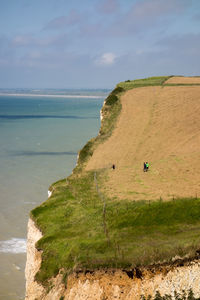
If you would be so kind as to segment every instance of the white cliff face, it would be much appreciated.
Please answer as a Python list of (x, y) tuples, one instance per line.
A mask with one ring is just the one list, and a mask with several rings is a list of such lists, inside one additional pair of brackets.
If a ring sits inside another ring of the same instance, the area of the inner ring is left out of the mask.
[(199, 287), (200, 283), (200, 261), (194, 261), (185, 266), (173, 268), (166, 273), (162, 271), (162, 272), (156, 274), (149, 271), (146, 272), (141, 279), (136, 278), (130, 279), (127, 274), (119, 270), (112, 274), (108, 272), (106, 273), (102, 271), (97, 271), (92, 274), (81, 275), (77, 280), (68, 279), (73, 282), (72, 287), (69, 283), (69, 289), (63, 295), (65, 300), (100, 300), (104, 299), (115, 300), (137, 300), (141, 299), (141, 295), (147, 296), (150, 295), (154, 296), (158, 290), (163, 297), (166, 294), (174, 296), (174, 291), (181, 293), (184, 289), (187, 293), (191, 288), (193, 290), (195, 297), (200, 297), (200, 291)]
[(120, 270), (100, 270), (84, 273), (74, 273), (69, 276), (65, 285), (63, 282), (63, 278), (62, 269), (56, 277), (51, 279), (51, 289), (46, 290), (33, 279), (40, 267), (41, 261), (41, 253), (35, 249), (35, 244), (42, 236), (41, 232), (36, 227), (33, 221), (29, 219), (28, 228), (27, 258), (26, 271), (26, 300), (60, 300), (60, 298), (67, 300), (101, 300), (105, 299), (114, 300), (139, 300), (142, 294), (146, 297), (150, 295), (154, 296), (158, 290), (162, 296), (166, 294), (174, 296), (174, 291), (181, 293), (184, 289), (187, 293), (191, 288), (193, 290), (195, 297), (200, 297), (200, 260), (195, 260), (191, 262), (187, 262), (180, 266), (168, 266), (150, 270), (143, 269), (141, 278), (137, 278), (136, 274), (133, 274), (133, 278), (130, 278), (127, 273)]
[(52, 194), (52, 191), (48, 190), (48, 198), (50, 198)]
[(125, 299), (133, 299), (134, 293), (138, 297), (134, 299), (139, 299), (138, 295), (145, 295), (146, 297), (149, 295), (155, 295), (156, 291), (159, 291), (162, 297), (166, 294), (173, 296), (175, 291), (181, 294), (184, 289), (187, 293), (191, 288), (193, 291), (195, 296), (198, 297), (200, 296), (200, 292), (199, 288), (200, 282), (200, 263), (199, 259), (194, 261), (186, 264), (185, 266), (173, 267), (165, 274), (165, 270), (157, 274), (152, 274), (147, 272), (146, 276), (139, 280), (137, 284), (133, 284), (131, 288), (129, 293)]
[(25, 299), (33, 300), (37, 298), (36, 295), (44, 292), (44, 288), (40, 285), (37, 284), (34, 280), (35, 275), (38, 271), (40, 267), (41, 263), (41, 254), (35, 247), (36, 242), (42, 237), (42, 233), (36, 227), (34, 222), (30, 219), (29, 218), (28, 224), (27, 245), (27, 258), (25, 271), (26, 285), (26, 297)]
[(41, 264), (41, 252), (38, 251), (35, 246), (36, 242), (42, 237), (42, 234), (30, 218), (28, 224), (27, 249), (27, 259), (25, 272), (26, 282), (26, 300), (60, 300), (61, 297), (66, 300), (100, 300), (104, 299), (115, 300), (140, 300), (141, 295), (147, 296), (149, 295), (154, 296), (158, 290), (162, 296), (167, 294), (173, 296), (175, 291), (181, 294), (184, 289), (187, 293), (191, 288), (195, 297), (200, 297), (200, 260), (196, 260), (183, 263), (182, 266), (169, 265), (164, 267), (157, 268), (155, 267), (153, 271), (145, 269), (143, 269), (139, 279), (134, 273), (131, 279), (126, 272), (119, 270), (101, 270), (97, 270), (92, 272), (73, 274), (69, 275), (66, 285), (63, 282), (63, 278), (62, 269), (56, 277), (51, 279), (51, 289), (46, 290), (45, 288), (34, 280), (35, 276), (39, 269)]
[[(144, 271), (143, 278), (129, 278), (127, 274), (119, 270), (115, 272), (96, 271), (91, 274), (83, 274), (78, 276), (78, 278), (72, 275), (68, 281), (68, 289), (64, 291), (63, 296), (65, 300), (100, 300), (104, 299), (115, 300), (140, 300), (142, 294), (146, 297), (150, 295), (154, 296), (158, 290), (162, 296), (168, 294), (169, 295), (174, 296), (174, 291), (180, 293), (184, 290), (187, 292), (192, 289), (196, 298), (200, 296), (200, 261), (197, 260), (189, 263), (184, 266), (163, 270), (158, 272)], [(49, 297), (44, 299), (50, 299)]]
[(100, 119), (102, 122), (103, 118), (103, 113), (102, 113), (104, 105), (105, 105), (106, 101), (105, 99), (102, 107), (100, 111)]

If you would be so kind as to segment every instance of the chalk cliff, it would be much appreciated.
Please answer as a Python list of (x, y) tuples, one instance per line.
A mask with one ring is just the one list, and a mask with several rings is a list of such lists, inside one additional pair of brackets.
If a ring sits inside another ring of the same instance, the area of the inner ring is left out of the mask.
[(42, 234), (37, 227), (36, 227), (34, 222), (33, 222), (30, 218), (28, 222), (27, 245), (27, 258), (25, 271), (26, 285), (26, 299), (32, 300), (33, 299), (37, 299), (38, 295), (40, 297), (44, 291), (44, 288), (40, 285), (34, 280), (35, 275), (38, 271), (40, 267), (41, 261), (41, 253), (36, 249), (35, 245), (38, 240), (42, 237)]
[(128, 272), (121, 270), (99, 270), (91, 272), (86, 272), (74, 273), (68, 276), (67, 283), (63, 283), (63, 278), (62, 269), (56, 277), (51, 279), (51, 288), (46, 290), (43, 286), (37, 283), (34, 279), (35, 274), (39, 270), (41, 262), (41, 254), (35, 247), (35, 243), (43, 236), (37, 228), (32, 220), (29, 218), (28, 227), (27, 255), (26, 272), (25, 270), (26, 281), (26, 300), (47, 300), (58, 299), (73, 300), (101, 300), (105, 299), (114, 300), (139, 300), (141, 295), (147, 296), (150, 295), (154, 296), (157, 290), (162, 295), (168, 294), (173, 296), (175, 291), (181, 294), (182, 290), (188, 291), (192, 289), (196, 297), (200, 297), (200, 260), (196, 260), (188, 262), (180, 262), (173, 265), (152, 267), (148, 269), (135, 270)]

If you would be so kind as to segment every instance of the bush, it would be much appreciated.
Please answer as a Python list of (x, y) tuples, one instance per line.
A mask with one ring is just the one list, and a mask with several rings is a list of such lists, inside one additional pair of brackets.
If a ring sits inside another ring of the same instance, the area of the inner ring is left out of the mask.
[(92, 156), (93, 152), (92, 149), (93, 143), (93, 139), (89, 141), (88, 141), (86, 145), (83, 147), (79, 153), (79, 160), (82, 164), (88, 157), (88, 156)]
[(117, 95), (115, 94), (117, 94), (125, 91), (124, 88), (117, 86), (119, 87), (117, 87), (113, 90), (111, 94)]
[(107, 98), (106, 101), (106, 105), (112, 105), (118, 102), (118, 97), (114, 94), (111, 93)]

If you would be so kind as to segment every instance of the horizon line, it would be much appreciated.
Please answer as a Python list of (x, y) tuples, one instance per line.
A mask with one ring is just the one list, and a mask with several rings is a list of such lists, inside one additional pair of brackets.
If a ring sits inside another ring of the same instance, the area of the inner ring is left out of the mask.
[(23, 97), (21, 96), (28, 97), (26, 96), (37, 97), (49, 97), (53, 98), (51, 97), (62, 98), (102, 98), (105, 96), (103, 95), (66, 95), (60, 94), (62, 95), (54, 94), (39, 94), (23, 93), (0, 93), (0, 96), (18, 96)]

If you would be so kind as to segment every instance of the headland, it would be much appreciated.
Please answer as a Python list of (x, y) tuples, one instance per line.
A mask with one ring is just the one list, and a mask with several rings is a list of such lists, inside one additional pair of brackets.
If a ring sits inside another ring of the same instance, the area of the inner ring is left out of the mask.
[[(106, 99), (101, 111), (102, 121), (98, 136), (90, 140), (79, 153), (77, 165), (70, 176), (53, 184), (50, 188), (51, 196), (43, 203), (29, 214), (33, 222), (29, 231), (35, 230), (41, 233), (42, 238), (35, 239), (35, 244), (27, 261), (27, 275), (30, 271), (30, 260), (35, 261), (38, 266), (32, 280), (28, 280), (26, 299), (137, 299), (154, 296), (158, 293), (173, 297), (175, 292), (180, 293), (185, 290), (186, 294), (194, 293), (194, 297), (199, 297), (200, 271), (199, 249), (200, 245), (200, 186), (198, 182), (199, 175), (200, 141), (199, 121), (200, 117), (200, 77), (162, 76), (119, 83)], [(143, 172), (143, 161), (149, 161), (149, 172)]]

